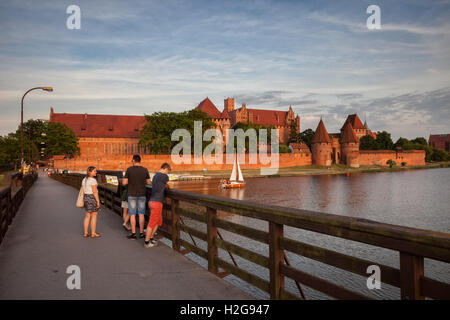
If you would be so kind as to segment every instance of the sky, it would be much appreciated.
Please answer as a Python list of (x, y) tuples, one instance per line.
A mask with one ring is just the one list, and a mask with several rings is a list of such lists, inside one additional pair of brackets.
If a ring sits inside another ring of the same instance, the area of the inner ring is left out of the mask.
[[(120, 1), (106, 0), (73, 1), (59, 0), (49, 1), (1, 0), (0, 8), (0, 136), (14, 131), (20, 122), (20, 100), (26, 89), (38, 86), (53, 86), (53, 93), (37, 90), (28, 94), (24, 103), (24, 119), (49, 118), (50, 106), (55, 112), (140, 115), (161, 111), (184, 111), (197, 106), (204, 98), (209, 97), (221, 111), (225, 97), (234, 97), (238, 108), (244, 102), (248, 108), (287, 110), (291, 106), (301, 119), (301, 130), (315, 129), (321, 116), (329, 132), (338, 132), (348, 114), (357, 113), (373, 131), (387, 130), (395, 140), (401, 136), (412, 139), (418, 136), (428, 137), (430, 133), (450, 133), (450, 0), (341, 1), (268, 1), (171, 0), (161, 1), (139, 0)], [(67, 6), (78, 5), (81, 11), (81, 30), (67, 29)], [(366, 22), (371, 14), (366, 12), (369, 5), (380, 6), (381, 29), (368, 30)]]

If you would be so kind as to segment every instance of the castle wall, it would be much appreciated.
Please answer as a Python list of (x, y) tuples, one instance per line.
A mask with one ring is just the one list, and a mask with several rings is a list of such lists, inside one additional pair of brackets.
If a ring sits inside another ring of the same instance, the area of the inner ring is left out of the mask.
[(359, 161), (360, 165), (372, 165), (389, 166), (385, 163), (391, 159), (395, 161), (397, 165), (401, 165), (402, 162), (406, 162), (406, 166), (425, 165), (425, 150), (405, 150), (397, 152), (392, 150), (360, 150)]
[[(105, 156), (78, 157), (71, 159), (60, 159), (56, 155), (54, 158), (54, 168), (62, 170), (84, 171), (91, 165), (95, 166), (100, 170), (114, 170), (125, 171), (131, 164), (132, 155), (113, 155)], [(233, 166), (232, 161), (231, 164), (226, 164), (226, 159), (224, 154), (223, 164), (194, 164), (194, 159), (191, 155), (191, 164), (174, 164), (171, 160), (171, 155), (141, 155), (142, 161), (142, 165), (154, 172), (158, 170), (163, 162), (167, 162), (171, 164), (173, 171), (202, 171), (205, 167), (209, 170), (224, 170), (231, 171)], [(312, 164), (311, 154), (300, 153), (298, 154), (279, 154), (279, 168), (293, 167), (298, 166), (307, 166)], [(270, 163), (266, 165), (261, 165), (259, 159), (257, 164), (249, 164), (249, 155), (245, 154), (245, 162), (240, 160), (241, 169), (259, 169), (262, 167), (270, 167)]]
[(341, 146), (341, 158), (342, 162), (348, 166), (353, 167), (359, 167), (359, 144), (355, 143), (342, 143)]
[(326, 166), (330, 166), (332, 163), (331, 153), (332, 153), (331, 143), (316, 143), (312, 144), (312, 164), (317, 165)]
[(82, 157), (86, 156), (91, 157), (101, 156), (102, 157), (112, 155), (126, 154), (143, 153), (148, 151), (138, 147), (139, 138), (87, 138), (81, 137), (78, 142), (78, 146), (80, 149), (80, 153)]

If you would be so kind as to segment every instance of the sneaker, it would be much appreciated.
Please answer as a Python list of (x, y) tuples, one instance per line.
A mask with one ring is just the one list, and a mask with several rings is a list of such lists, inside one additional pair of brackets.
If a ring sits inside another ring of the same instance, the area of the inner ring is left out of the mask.
[(140, 233), (139, 236), (139, 238), (145, 238), (145, 233)]
[(152, 240), (148, 241), (150, 242), (144, 244), (144, 247), (147, 248), (151, 248), (157, 245), (156, 241)]
[(131, 240), (136, 240), (137, 238), (136, 234), (134, 233), (131, 234), (126, 237)]

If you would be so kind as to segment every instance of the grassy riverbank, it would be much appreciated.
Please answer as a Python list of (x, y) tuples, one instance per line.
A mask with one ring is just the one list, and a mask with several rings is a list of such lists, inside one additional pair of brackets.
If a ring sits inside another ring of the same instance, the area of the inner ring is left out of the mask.
[[(338, 174), (344, 174), (376, 172), (383, 172), (400, 171), (439, 168), (445, 168), (450, 167), (450, 162), (441, 162), (439, 163), (428, 163), (423, 166), (407, 166), (409, 167), (394, 166), (393, 168), (377, 166), (362, 166), (359, 168), (351, 168), (338, 164), (332, 165), (331, 167), (315, 166), (304, 166), (284, 168), (280, 168), (277, 174), (268, 176), (261, 175), (259, 169), (245, 170), (241, 170), (245, 178), (254, 177), (271, 177), (290, 176), (313, 175)], [(229, 178), (230, 171), (209, 171), (205, 172), (201, 171), (191, 171), (190, 174), (195, 175), (202, 175), (211, 179)], [(188, 172), (172, 172), (175, 174), (185, 174)]]

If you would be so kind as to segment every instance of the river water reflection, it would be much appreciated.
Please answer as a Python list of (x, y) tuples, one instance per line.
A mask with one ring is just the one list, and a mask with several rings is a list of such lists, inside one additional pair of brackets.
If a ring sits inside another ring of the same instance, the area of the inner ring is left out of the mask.
[[(373, 220), (386, 223), (450, 233), (450, 168), (441, 169), (405, 171), (400, 172), (364, 173), (349, 175), (329, 175), (267, 178), (248, 178), (244, 189), (236, 190), (223, 190), (219, 188), (217, 179), (175, 183), (175, 188), (200, 193), (275, 205), (323, 212)], [(285, 234), (291, 238), (398, 268), (398, 253), (389, 250), (327, 236), (311, 232), (286, 228)], [(376, 298), (389, 299), (399, 299), (399, 289), (383, 284), (381, 290), (369, 290), (366, 286), (366, 278), (349, 273), (312, 260), (294, 255), (289, 255), (292, 264), (298, 268)], [(425, 275), (450, 283), (450, 271), (447, 264), (430, 261), (425, 259)], [(227, 237), (232, 237), (234, 242), (267, 255), (267, 247), (226, 232)], [(269, 296), (229, 275), (230, 280), (257, 298), (265, 299)], [(226, 217), (267, 231), (266, 223), (248, 218), (231, 216)], [(241, 265), (245, 265), (261, 277), (268, 279), (268, 274), (264, 269), (240, 259)], [(328, 297), (309, 288), (304, 288), (308, 299)], [(295, 285), (289, 281), (285, 285), (295, 293)]]

